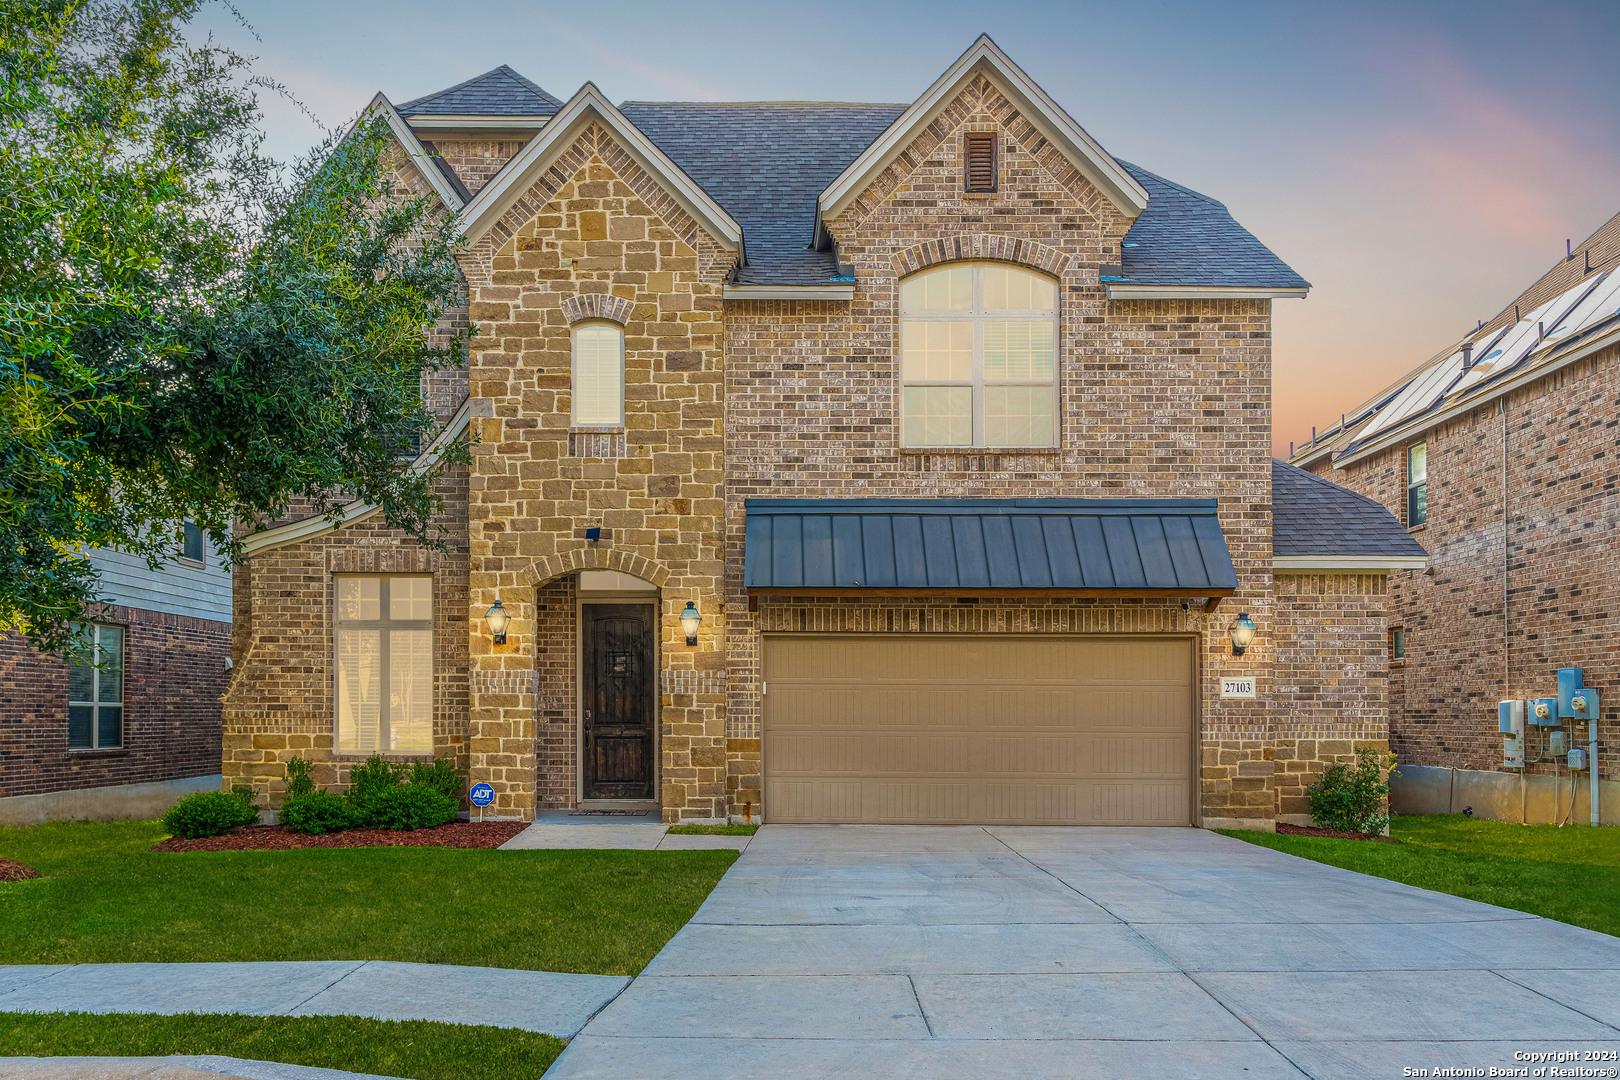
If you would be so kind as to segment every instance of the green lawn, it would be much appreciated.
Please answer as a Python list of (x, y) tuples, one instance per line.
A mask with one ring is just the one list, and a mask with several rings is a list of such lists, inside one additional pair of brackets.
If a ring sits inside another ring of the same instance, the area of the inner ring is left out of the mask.
[(158, 823), (77, 823), (0, 829), (0, 854), (39, 869), (43, 878), (0, 885), (0, 964), (90, 962), (374, 959), (621, 975), (636, 975), (691, 916), (738, 854), (734, 851), (486, 850), (410, 847), (153, 854), (148, 849), (165, 836)]
[(349, 1016), (277, 1017), (239, 1015), (179, 1015), (56, 1013), (0, 1013), (0, 1057), (220, 1055), (423, 1080), (534, 1080), (550, 1066), (566, 1044), (553, 1036), (511, 1029), (420, 1021), (382, 1021)]
[(679, 824), (668, 827), (668, 834), (687, 835), (706, 835), (751, 836), (757, 832), (758, 825), (730, 824)]
[(1391, 822), (1391, 836), (1401, 842), (1396, 844), (1228, 830), (1225, 835), (1335, 866), (1529, 913), (1620, 936), (1620, 827), (1525, 825), (1452, 815), (1397, 816)]

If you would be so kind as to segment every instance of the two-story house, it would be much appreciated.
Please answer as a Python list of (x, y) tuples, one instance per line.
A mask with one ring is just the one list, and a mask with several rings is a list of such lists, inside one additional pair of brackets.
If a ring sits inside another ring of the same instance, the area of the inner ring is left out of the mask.
[[(468, 368), (429, 387), (446, 428), (424, 459), (470, 437), (472, 465), (445, 477), (444, 554), (387, 530), (376, 507), (278, 525), (251, 536), (237, 573), (236, 676), (225, 702), (224, 772), (278, 799), (288, 755), (312, 757), (318, 782), (339, 784), (367, 753), (449, 756), (496, 793), (484, 816), (528, 818), (548, 808), (655, 806), (664, 820), (1272, 825), (1280, 815), (1302, 820), (1304, 785), (1328, 762), (1385, 741), (1387, 575), (1422, 551), (1375, 503), (1320, 481), (1274, 488), (1270, 454), (1271, 302), (1305, 295), (1308, 285), (1213, 200), (1112, 156), (988, 38), (981, 38), (912, 104), (611, 102), (591, 83), (563, 102), (506, 67), (402, 105), (373, 102), (399, 139), (401, 180), (440, 200), (461, 226), (473, 338)], [(1282, 500), (1297, 494), (1293, 527), (1274, 533)]]
[[(1391, 732), (1403, 768), (1391, 798), (1411, 812), (1474, 812), (1507, 820), (1591, 822), (1593, 794), (1603, 822), (1620, 821), (1620, 768), (1611, 749), (1620, 712), (1620, 646), (1608, 631), (1620, 603), (1620, 443), (1615, 436), (1620, 379), (1620, 215), (1577, 245), (1505, 308), (1296, 448), (1294, 464), (1383, 502), (1433, 555), (1426, 570), (1392, 575)], [(1549, 726), (1531, 725), (1516, 757), (1505, 753), (1498, 702), (1553, 696), (1559, 668), (1581, 667), (1585, 686), (1598, 689), (1601, 712), (1597, 754), (1590, 753), (1588, 723), (1563, 724), (1562, 751)], [(1572, 776), (1569, 749), (1578, 749)]]

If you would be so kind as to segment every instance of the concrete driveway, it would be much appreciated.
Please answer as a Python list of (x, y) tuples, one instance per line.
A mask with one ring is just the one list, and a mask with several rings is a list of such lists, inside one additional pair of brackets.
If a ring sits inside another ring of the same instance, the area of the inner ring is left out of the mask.
[[(1620, 1051), (1620, 938), (1324, 866), (1195, 829), (772, 826), (763, 829), (695, 916), (627, 990), (590, 1022), (550, 1072), (547, 1080), (817, 1076), (1073, 1078), (1082, 1077), (1400, 1077), (1404, 1070), (1516, 1064), (1515, 1052)], [(1615, 1061), (1577, 1063), (1608, 1070)]]

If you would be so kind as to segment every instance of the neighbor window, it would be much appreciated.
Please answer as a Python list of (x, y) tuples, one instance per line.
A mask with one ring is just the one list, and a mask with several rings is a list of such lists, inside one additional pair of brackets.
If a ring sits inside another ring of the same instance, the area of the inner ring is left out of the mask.
[(1406, 656), (1406, 631), (1402, 628), (1395, 628), (1390, 631), (1390, 656), (1393, 661), (1403, 661)]
[(344, 576), (336, 578), (336, 752), (350, 754), (390, 753), (429, 754), (432, 750), (432, 578), (428, 576)]
[(202, 531), (194, 521), (186, 520), (183, 524), (183, 536), (180, 555), (182, 559), (201, 564), (204, 560), (204, 543)]
[(1407, 474), (1406, 499), (1407, 523), (1409, 528), (1425, 524), (1427, 516), (1426, 481), (1426, 444), (1418, 444), (1407, 448)]
[(903, 444), (910, 447), (1056, 447), (1058, 423), (1056, 378), (1057, 286), (1053, 280), (1009, 266), (958, 264), (916, 275), (901, 285), (901, 399)]
[(124, 630), (120, 627), (95, 624), (77, 627), (81, 643), (70, 660), (69, 676), (68, 745), (70, 750), (121, 748), (123, 739)]
[(623, 426), (623, 330), (616, 325), (597, 323), (576, 327), (573, 336), (572, 422), (574, 426)]

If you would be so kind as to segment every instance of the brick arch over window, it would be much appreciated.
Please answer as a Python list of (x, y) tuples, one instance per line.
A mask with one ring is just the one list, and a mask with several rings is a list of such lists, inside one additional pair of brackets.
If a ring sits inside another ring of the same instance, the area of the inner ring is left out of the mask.
[(518, 584), (522, 587), (537, 587), (554, 579), (579, 570), (612, 570), (621, 572), (662, 587), (670, 578), (670, 570), (661, 564), (632, 553), (592, 546), (576, 549), (553, 556), (538, 559), (518, 575)]
[(930, 240), (906, 249), (891, 257), (891, 262), (900, 278), (935, 265), (965, 260), (994, 260), (1014, 263), (1043, 271), (1060, 279), (1071, 261), (1069, 255), (1055, 248), (1030, 240), (990, 234), (969, 234)]
[(570, 325), (586, 320), (603, 319), (623, 326), (628, 320), (635, 304), (630, 300), (604, 293), (584, 293), (567, 297), (561, 301), (560, 308)]

